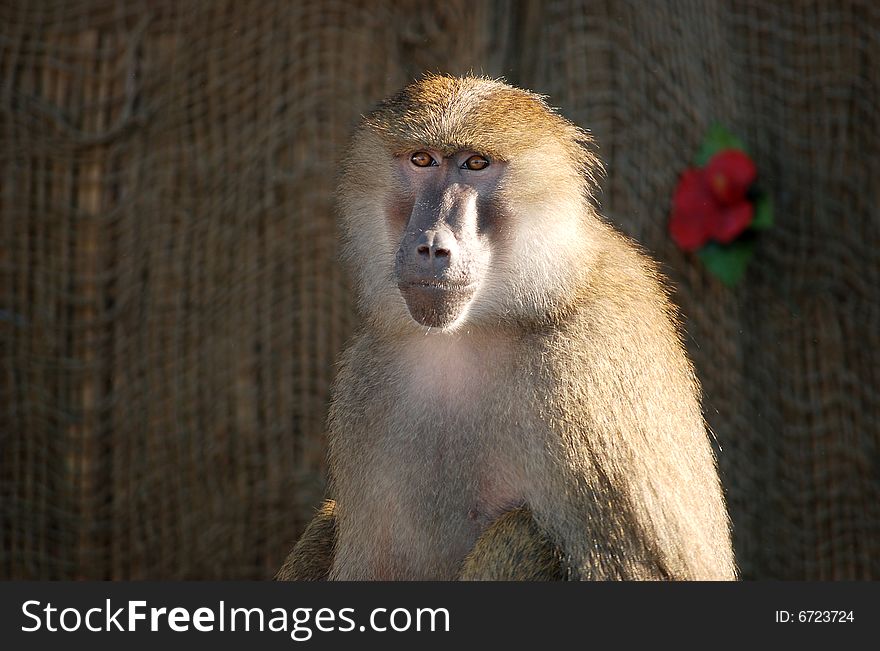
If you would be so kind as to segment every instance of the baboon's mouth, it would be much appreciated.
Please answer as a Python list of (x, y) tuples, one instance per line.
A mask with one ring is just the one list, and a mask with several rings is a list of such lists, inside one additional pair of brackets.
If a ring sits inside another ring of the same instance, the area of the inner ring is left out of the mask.
[(456, 321), (473, 296), (476, 289), (476, 284), (471, 284), (431, 280), (421, 280), (409, 282), (400, 282), (398, 287), (406, 303), (411, 316), (419, 324), (430, 327), (445, 327)]
[(404, 282), (399, 283), (398, 287), (402, 290), (405, 288), (425, 289), (455, 292), (473, 292), (475, 288), (475, 284), (470, 284), (466, 283), (435, 280), (416, 280), (418, 281)]

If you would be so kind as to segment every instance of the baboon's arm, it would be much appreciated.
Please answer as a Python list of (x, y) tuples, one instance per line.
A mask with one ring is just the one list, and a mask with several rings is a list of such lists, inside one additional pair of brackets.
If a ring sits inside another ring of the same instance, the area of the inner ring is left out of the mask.
[(318, 581), (326, 579), (333, 563), (336, 533), (335, 501), (329, 499), (323, 503), (314, 519), (308, 525), (274, 579), (281, 581)]
[(460, 580), (542, 581), (563, 580), (566, 576), (561, 554), (558, 549), (534, 521), (531, 511), (525, 506), (505, 513), (495, 520), (481, 535), (470, 554), (466, 558), (459, 576)]

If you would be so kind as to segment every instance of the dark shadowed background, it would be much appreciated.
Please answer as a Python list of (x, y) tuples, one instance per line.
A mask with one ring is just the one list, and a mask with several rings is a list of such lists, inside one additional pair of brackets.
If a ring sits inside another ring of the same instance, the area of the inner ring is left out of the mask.
[[(661, 260), (685, 316), (687, 344), (704, 385), (706, 418), (715, 433), (739, 562), (744, 578), (817, 579), (880, 578), (880, 3), (865, 1), (501, 2), (450, 1), (100, 2), (0, 1), (0, 578), (266, 578), (273, 574), (321, 497), (325, 480), (323, 426), (336, 356), (356, 322), (346, 277), (337, 264), (332, 194), (337, 163), (358, 114), (424, 70), (486, 73), (545, 94), (569, 118), (593, 131), (608, 170), (601, 202), (607, 217)], [(666, 232), (669, 201), (679, 172), (688, 165), (708, 127), (718, 120), (744, 140), (775, 203), (777, 226), (762, 236), (744, 282), (729, 290), (673, 245)]]

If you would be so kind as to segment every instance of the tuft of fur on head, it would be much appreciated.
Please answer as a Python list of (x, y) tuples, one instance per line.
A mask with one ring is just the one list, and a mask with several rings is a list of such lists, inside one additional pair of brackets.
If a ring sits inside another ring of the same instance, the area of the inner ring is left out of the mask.
[(457, 77), (430, 74), (418, 80), (382, 102), (361, 120), (344, 163), (338, 197), (342, 218), (342, 253), (356, 281), (360, 308), (366, 318), (393, 331), (414, 326), (393, 279), (394, 258), (399, 242), (399, 233), (391, 233), (385, 215), (394, 194), (407, 193), (393, 167), (395, 157), (424, 148), (449, 154), (466, 149), (478, 152), (508, 165), (496, 201), (509, 219), (510, 246), (494, 252), (491, 269), (464, 316), (446, 330), (454, 330), (465, 322), (472, 325), (541, 319), (565, 309), (558, 301), (585, 267), (596, 218), (593, 195), (602, 167), (592, 148), (592, 136), (554, 111), (541, 96), (486, 77)]
[(363, 125), (382, 136), (392, 154), (397, 155), (418, 147), (432, 148), (447, 154), (460, 150), (471, 149), (502, 161), (514, 161), (535, 150), (539, 144), (553, 144), (578, 176), (585, 196), (590, 196), (603, 170), (601, 162), (592, 150), (593, 140), (589, 133), (568, 121), (548, 105), (543, 96), (511, 86), (499, 80), (476, 76), (456, 77), (429, 73), (382, 102), (364, 118)]

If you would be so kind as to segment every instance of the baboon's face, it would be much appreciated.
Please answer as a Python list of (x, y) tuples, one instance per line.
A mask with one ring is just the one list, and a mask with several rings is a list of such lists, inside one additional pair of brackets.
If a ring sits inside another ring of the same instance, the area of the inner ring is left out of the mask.
[(464, 318), (491, 265), (493, 246), (500, 246), (503, 210), (496, 194), (507, 164), (478, 152), (465, 150), (448, 154), (426, 148), (396, 156), (394, 165), (398, 180), (397, 187), (403, 189), (390, 204), (387, 214), (389, 232), (399, 238), (394, 267), (394, 280), (413, 320), (424, 326), (446, 329)]
[(497, 328), (500, 324), (542, 320), (559, 308), (562, 297), (569, 295), (573, 276), (588, 266), (590, 237), (587, 231), (590, 182), (599, 164), (584, 145), (590, 137), (550, 110), (540, 97), (498, 82), (472, 78), (458, 79), (434, 76), (420, 80), (384, 102), (364, 118), (343, 161), (338, 195), (343, 239), (343, 255), (354, 275), (361, 312), (383, 330), (427, 328), (448, 332), (474, 327)]

